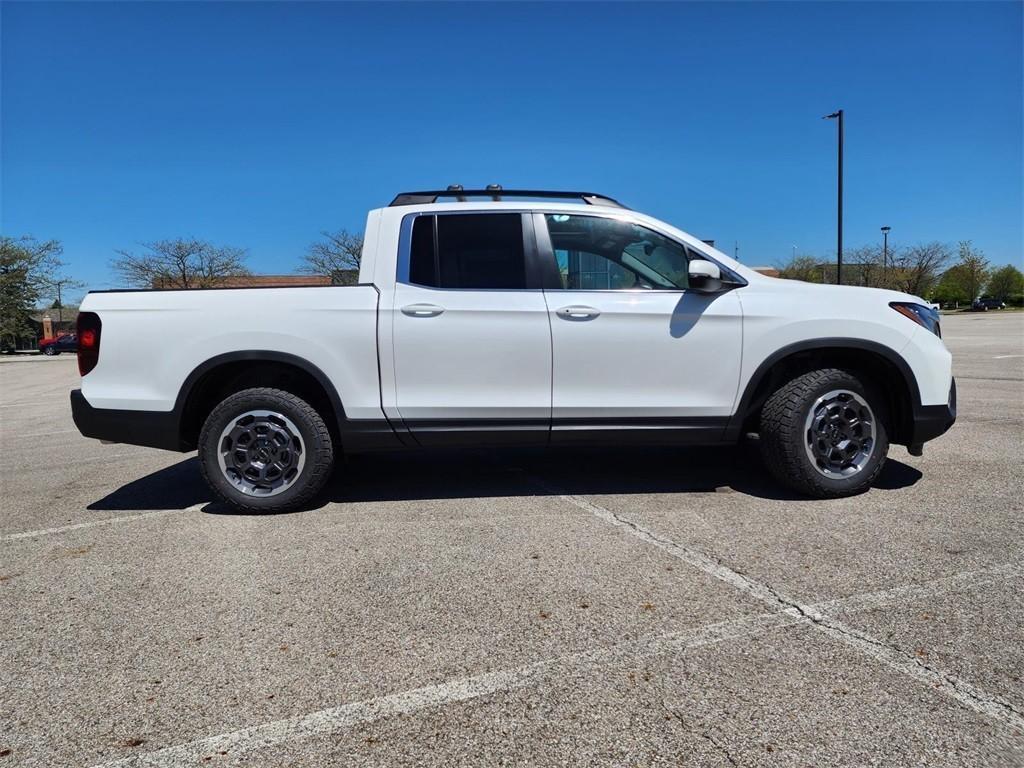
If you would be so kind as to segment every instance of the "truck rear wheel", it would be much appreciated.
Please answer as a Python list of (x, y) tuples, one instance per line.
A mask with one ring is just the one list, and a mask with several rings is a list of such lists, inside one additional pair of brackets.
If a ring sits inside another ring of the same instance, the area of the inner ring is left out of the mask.
[(808, 495), (820, 498), (848, 496), (866, 491), (876, 479), (884, 464), (889, 444), (885, 423), (884, 400), (868, 388), (854, 375), (839, 369), (822, 369), (806, 373), (786, 383), (768, 398), (761, 412), (760, 437), (763, 458), (769, 470), (783, 484)]
[(231, 395), (214, 408), (204, 423), (198, 442), (200, 466), (204, 478), (218, 498), (239, 510), (249, 512), (281, 512), (299, 509), (308, 504), (322, 488), (329, 476), (333, 462), (333, 446), (329, 431), (320, 414), (305, 401), (288, 392), (270, 388), (253, 388)]

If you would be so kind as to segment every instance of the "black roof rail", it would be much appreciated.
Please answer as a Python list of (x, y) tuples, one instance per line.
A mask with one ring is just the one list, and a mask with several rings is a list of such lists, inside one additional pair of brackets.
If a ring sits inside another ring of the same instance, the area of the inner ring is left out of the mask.
[(408, 205), (432, 204), (442, 197), (453, 197), (459, 202), (465, 202), (468, 197), (488, 197), (494, 201), (500, 201), (504, 198), (544, 198), (582, 201), (591, 205), (602, 205), (621, 208), (627, 207), (614, 199), (604, 195), (587, 192), (541, 190), (505, 190), (499, 185), (490, 185), (485, 189), (465, 189), (460, 185), (451, 185), (445, 190), (432, 190), (400, 193), (390, 202), (389, 207)]

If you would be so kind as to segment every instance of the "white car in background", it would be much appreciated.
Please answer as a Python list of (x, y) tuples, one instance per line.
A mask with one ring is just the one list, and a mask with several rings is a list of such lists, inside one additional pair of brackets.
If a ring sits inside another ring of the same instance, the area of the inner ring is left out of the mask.
[(842, 496), (865, 491), (881, 471), (890, 443), (902, 443), (919, 456), (923, 443), (944, 433), (955, 420), (955, 386), (936, 311), (918, 297), (890, 291), (789, 281), (762, 276), (679, 229), (591, 193), (504, 190), (495, 187), (404, 193), (368, 215), (358, 286), (89, 292), (80, 309), (78, 335), (82, 387), (70, 394), (75, 422), (84, 436), (182, 451), (198, 449), (202, 472), (216, 496), (242, 510), (285, 510), (306, 506), (323, 486), (338, 453), (464, 445), (549, 446), (651, 444), (722, 445), (758, 434), (766, 464), (780, 482), (816, 498)]

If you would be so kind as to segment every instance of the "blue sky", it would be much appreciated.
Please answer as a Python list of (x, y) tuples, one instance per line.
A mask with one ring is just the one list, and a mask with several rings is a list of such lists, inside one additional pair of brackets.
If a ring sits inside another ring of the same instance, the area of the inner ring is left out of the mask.
[(108, 265), (115, 250), (153, 239), (189, 235), (250, 249), (250, 267), (261, 273), (288, 273), (321, 229), (362, 229), (366, 210), (387, 203), (397, 191), (454, 183), (584, 189), (603, 192), (719, 245), (748, 264), (775, 264), (798, 252), (835, 255), (835, 124), (820, 117), (842, 106), (847, 116), (846, 242), (850, 246), (877, 241), (881, 224), (892, 225), (891, 243), (972, 239), (994, 263), (1022, 262), (1022, 3), (505, 4), (179, 3), (2, 3), (2, 231), (63, 240), (69, 271), (96, 288), (117, 285)]

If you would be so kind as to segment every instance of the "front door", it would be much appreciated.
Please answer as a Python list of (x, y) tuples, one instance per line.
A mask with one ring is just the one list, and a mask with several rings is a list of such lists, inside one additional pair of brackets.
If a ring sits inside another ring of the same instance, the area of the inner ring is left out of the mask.
[(717, 440), (728, 421), (737, 391), (741, 359), (741, 306), (734, 290), (710, 295), (687, 290), (688, 262), (701, 256), (686, 246), (625, 218), (555, 213), (536, 217), (541, 253), (557, 264), (559, 288), (545, 290), (550, 316), (553, 347), (552, 444), (594, 439), (596, 433), (612, 441), (704, 442)]
[(546, 443), (551, 415), (551, 333), (543, 291), (528, 272), (527, 254), (534, 252), (531, 221), (526, 221), (529, 238), (524, 238), (524, 221), (521, 213), (459, 213), (415, 216), (402, 259), (393, 309), (393, 344), (397, 408), (407, 428), (421, 444)]

